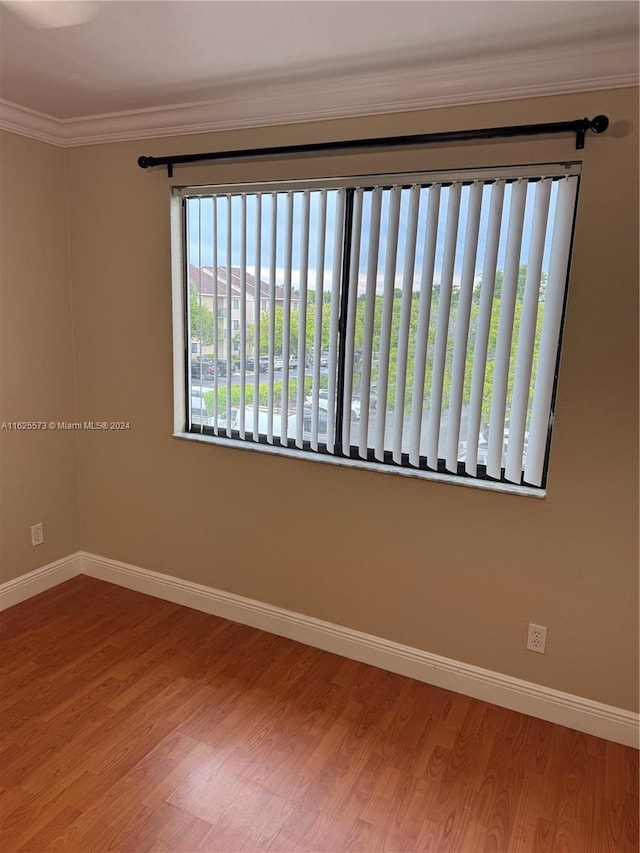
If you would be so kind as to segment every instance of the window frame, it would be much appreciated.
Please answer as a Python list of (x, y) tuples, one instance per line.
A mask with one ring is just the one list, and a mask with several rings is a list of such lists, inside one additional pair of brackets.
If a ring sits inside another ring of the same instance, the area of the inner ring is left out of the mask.
[(319, 442), (315, 451), (305, 439), (303, 448), (268, 442), (261, 434), (257, 440), (248, 431), (245, 439), (235, 430), (232, 436), (218, 435), (190, 422), (190, 382), (187, 349), (190, 342), (188, 306), (189, 279), (185, 251), (187, 243), (186, 199), (201, 196), (279, 192), (307, 190), (332, 190), (385, 185), (411, 186), (416, 183), (426, 186), (434, 183), (459, 182), (467, 183), (490, 178), (503, 179), (507, 182), (561, 174), (577, 177), (579, 190), (582, 163), (578, 161), (447, 170), (374, 174), (342, 177), (301, 179), (243, 183), (228, 183), (173, 187), (171, 205), (174, 355), (174, 437), (238, 449), (259, 451), (292, 458), (321, 462), (372, 471), (538, 498), (546, 497), (548, 461), (558, 382), (558, 372), (561, 354), (578, 199), (577, 192), (573, 214), (568, 261), (547, 438), (545, 473), (541, 487), (507, 482), (487, 477), (486, 467), (479, 464), (477, 469), (486, 469), (477, 477), (464, 473), (464, 463), (458, 462), (458, 474), (446, 470), (443, 459), (438, 458), (438, 469), (409, 467), (404, 460), (402, 465), (392, 464), (391, 451), (385, 451), (385, 462), (377, 462), (370, 447), (366, 459), (326, 452), (326, 444)]

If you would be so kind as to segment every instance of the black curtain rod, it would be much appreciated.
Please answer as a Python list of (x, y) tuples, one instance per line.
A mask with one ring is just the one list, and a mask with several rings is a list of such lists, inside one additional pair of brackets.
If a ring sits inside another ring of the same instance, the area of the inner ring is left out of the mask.
[(167, 166), (169, 178), (173, 176), (173, 166), (204, 161), (226, 161), (247, 158), (255, 158), (379, 148), (399, 147), (523, 136), (565, 133), (576, 133), (576, 149), (583, 149), (587, 130), (602, 134), (609, 126), (608, 116), (598, 115), (591, 120), (587, 118), (570, 121), (453, 131), (411, 135), (295, 145), (166, 156), (162, 157), (142, 156), (138, 158), (138, 165), (143, 169), (159, 166)]

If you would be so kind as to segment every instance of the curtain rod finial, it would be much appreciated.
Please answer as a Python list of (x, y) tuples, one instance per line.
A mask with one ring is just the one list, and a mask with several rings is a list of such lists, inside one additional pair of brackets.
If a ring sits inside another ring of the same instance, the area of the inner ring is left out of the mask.
[(149, 168), (152, 164), (152, 157), (148, 156), (140, 156), (137, 161), (140, 168), (145, 169)]
[(591, 130), (595, 133), (601, 133), (607, 130), (609, 124), (609, 120), (607, 116), (603, 115), (597, 115), (591, 122)]

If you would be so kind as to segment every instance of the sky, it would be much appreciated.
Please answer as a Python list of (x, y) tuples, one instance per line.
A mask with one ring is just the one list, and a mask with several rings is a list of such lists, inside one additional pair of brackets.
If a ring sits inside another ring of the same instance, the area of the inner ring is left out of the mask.
[[(274, 196), (277, 210), (276, 284), (282, 284), (285, 277), (285, 246), (287, 203), (287, 193), (266, 193), (261, 195), (261, 278), (269, 282), (271, 242), (270, 234)], [(188, 262), (197, 266), (213, 266), (213, 197), (190, 198), (187, 204)], [(292, 284), (299, 288), (300, 279), (304, 200), (302, 191), (293, 191)], [(308, 287), (315, 289), (318, 249), (320, 191), (310, 191), (309, 222)], [(338, 192), (330, 189), (327, 193), (327, 209), (325, 235), (325, 290), (331, 289), (331, 285)], [(402, 189), (401, 197), (395, 277), (397, 288), (402, 283), (409, 215), (410, 189)], [(462, 186), (458, 225), (453, 282), (455, 287), (460, 283), (471, 186)], [(377, 269), (377, 291), (382, 291), (389, 227), (391, 190), (383, 189), (382, 194), (379, 247)], [(246, 195), (246, 268), (253, 275), (258, 264), (256, 256), (256, 212), (258, 195)], [(359, 267), (359, 291), (363, 292), (366, 280), (372, 200), (372, 191), (364, 190), (362, 207), (362, 236)], [(434, 283), (439, 283), (442, 270), (450, 191), (449, 187), (442, 187), (438, 221)], [(424, 241), (427, 219), (428, 189), (423, 188), (420, 193), (414, 280), (414, 289), (419, 289), (424, 252)], [(231, 196), (231, 266), (241, 266), (242, 228), (242, 204), (240, 195)], [(217, 266), (227, 266), (227, 230), (229, 196), (217, 196)], [(474, 279), (481, 276), (486, 243), (491, 184), (483, 186), (478, 246)], [(520, 264), (527, 264), (537, 182), (530, 182), (527, 188)], [(507, 183), (505, 190), (498, 257), (498, 270), (504, 267), (513, 184)], [(552, 184), (550, 211), (542, 272), (547, 272), (558, 182)]]

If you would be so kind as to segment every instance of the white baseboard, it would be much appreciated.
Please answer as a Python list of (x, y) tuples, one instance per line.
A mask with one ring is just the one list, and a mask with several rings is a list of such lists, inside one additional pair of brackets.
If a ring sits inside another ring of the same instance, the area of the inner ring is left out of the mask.
[(71, 555), (41, 567), (10, 581), (0, 584), (0, 611), (13, 606), (82, 573), (82, 554), (78, 552)]
[(83, 574), (272, 633), (355, 660), (596, 736), (636, 748), (640, 748), (640, 715), (632, 712), (464, 663), (261, 602), (88, 553), (81, 552), (0, 587), (0, 601), (4, 606), (21, 601), (77, 574)]

